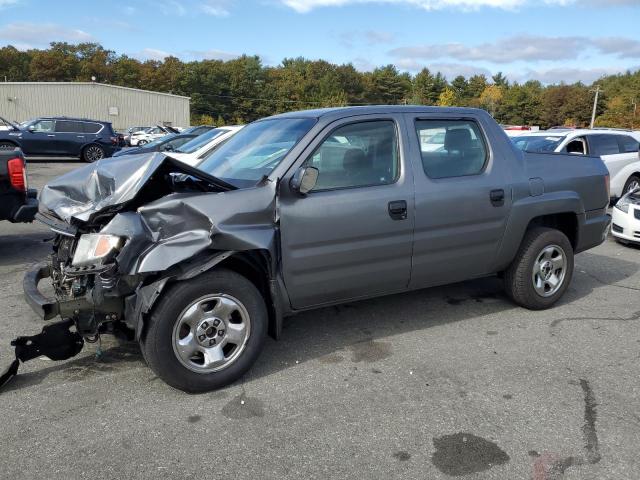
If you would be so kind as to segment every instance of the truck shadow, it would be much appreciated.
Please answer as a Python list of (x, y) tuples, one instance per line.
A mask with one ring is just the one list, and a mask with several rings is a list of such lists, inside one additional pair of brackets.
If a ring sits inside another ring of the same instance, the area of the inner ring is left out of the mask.
[[(478, 317), (513, 309), (515, 322), (524, 310), (512, 303), (503, 293), (501, 279), (490, 277), (455, 284), (382, 297), (314, 310), (286, 319), (281, 341), (268, 341), (259, 360), (244, 378), (244, 382), (267, 376), (305, 362), (317, 360), (320, 364), (337, 363), (349, 359), (353, 362), (375, 362), (383, 360), (392, 354), (387, 337), (461, 321), (472, 321)], [(107, 347), (99, 360), (90, 355), (34, 371), (20, 374), (2, 389), (1, 393), (44, 383), (49, 375), (62, 376), (65, 381), (80, 381), (94, 374), (114, 375), (126, 368), (142, 367), (145, 363), (135, 342), (116, 343), (108, 342), (115, 346)], [(624, 281), (640, 271), (640, 264), (612, 257), (589, 253), (584, 253), (577, 257), (574, 280), (558, 306), (577, 302), (599, 288), (629, 288), (633, 291), (640, 288)], [(553, 322), (554, 316), (547, 314), (544, 321)]]
[[(382, 360), (392, 353), (385, 351), (385, 338), (396, 335), (461, 321), (472, 321), (477, 318), (513, 309), (513, 322), (517, 321), (522, 314), (531, 313), (513, 304), (503, 292), (501, 279), (491, 277), (341, 305), (303, 313), (285, 320), (285, 325), (280, 342), (268, 342), (260, 362), (248, 373), (248, 379), (259, 378), (310, 360), (317, 360), (321, 363), (336, 363), (349, 359), (353, 362)], [(599, 288), (630, 288), (629, 293), (640, 290), (640, 286), (624, 281), (640, 271), (640, 264), (612, 257), (589, 253), (583, 253), (576, 257), (576, 266), (572, 284), (557, 306), (562, 306), (577, 302)], [(539, 320), (550, 323), (554, 318), (553, 314), (547, 314)]]

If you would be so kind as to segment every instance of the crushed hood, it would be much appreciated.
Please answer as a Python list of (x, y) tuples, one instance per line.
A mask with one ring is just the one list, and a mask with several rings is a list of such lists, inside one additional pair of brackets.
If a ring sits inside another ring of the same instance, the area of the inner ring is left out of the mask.
[[(117, 211), (126, 204), (132, 201), (147, 187), (155, 191), (155, 195), (151, 194), (150, 201), (175, 192), (170, 185), (172, 176), (184, 174), (199, 181), (203, 191), (218, 192), (234, 190), (234, 186), (161, 153), (143, 154), (104, 159), (77, 169), (59, 177), (48, 183), (43, 189), (40, 195), (40, 210), (52, 212), (61, 219), (70, 223), (73, 218), (84, 222), (89, 221), (94, 214), (110, 209)], [(153, 180), (157, 180), (159, 184), (150, 185)]]

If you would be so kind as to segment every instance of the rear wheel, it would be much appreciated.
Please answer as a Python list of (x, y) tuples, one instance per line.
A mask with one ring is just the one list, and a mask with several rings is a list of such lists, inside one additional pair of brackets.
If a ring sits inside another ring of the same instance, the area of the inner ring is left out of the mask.
[(504, 274), (505, 290), (515, 303), (526, 308), (536, 310), (548, 308), (557, 302), (567, 289), (572, 277), (574, 267), (573, 248), (565, 234), (558, 230), (544, 227), (537, 227), (527, 231), (516, 257)]
[(18, 147), (16, 145), (10, 142), (0, 142), (0, 151), (13, 150)]
[(105, 157), (105, 150), (99, 145), (95, 144), (91, 144), (84, 148), (82, 152), (82, 158), (85, 162), (90, 163), (100, 160)]
[(266, 336), (268, 319), (266, 307), (262, 295), (248, 279), (232, 271), (220, 269), (202, 275), (192, 280), (177, 283), (164, 292), (149, 321), (148, 328), (141, 341), (141, 348), (149, 366), (160, 378), (173, 387), (192, 393), (208, 391), (225, 386), (240, 378), (253, 364), (261, 352)]
[(638, 189), (640, 188), (640, 176), (635, 175), (631, 175), (625, 184), (623, 192), (623, 195)]

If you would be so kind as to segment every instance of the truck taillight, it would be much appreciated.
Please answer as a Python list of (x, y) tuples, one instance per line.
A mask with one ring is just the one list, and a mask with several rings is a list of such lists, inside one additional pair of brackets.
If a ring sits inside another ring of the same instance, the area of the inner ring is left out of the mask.
[(605, 176), (605, 185), (607, 196), (607, 198), (610, 198), (610, 175), (608, 174), (606, 175)]
[(9, 179), (12, 186), (17, 190), (26, 191), (27, 187), (26, 172), (24, 162), (21, 158), (14, 158), (7, 161)]

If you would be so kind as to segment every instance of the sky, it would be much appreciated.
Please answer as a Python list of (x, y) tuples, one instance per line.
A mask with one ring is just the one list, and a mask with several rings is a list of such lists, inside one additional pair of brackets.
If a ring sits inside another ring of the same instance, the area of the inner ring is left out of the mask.
[(50, 41), (98, 42), (108, 49), (140, 59), (161, 59), (171, 54), (187, 61), (209, 58), (228, 60), (242, 54), (259, 55), (266, 65), (278, 65), (284, 58), (299, 57), (327, 60), (336, 63), (353, 63), (358, 70), (365, 71), (391, 63), (400, 70), (415, 73), (424, 67), (441, 72), (451, 79), (457, 75), (492, 74), (501, 71), (512, 81), (535, 79), (548, 83), (583, 81), (590, 84), (602, 75), (640, 69), (640, 0), (125, 0), (95, 1), (87, 0), (0, 0), (0, 45), (13, 45), (21, 49), (46, 47)]

